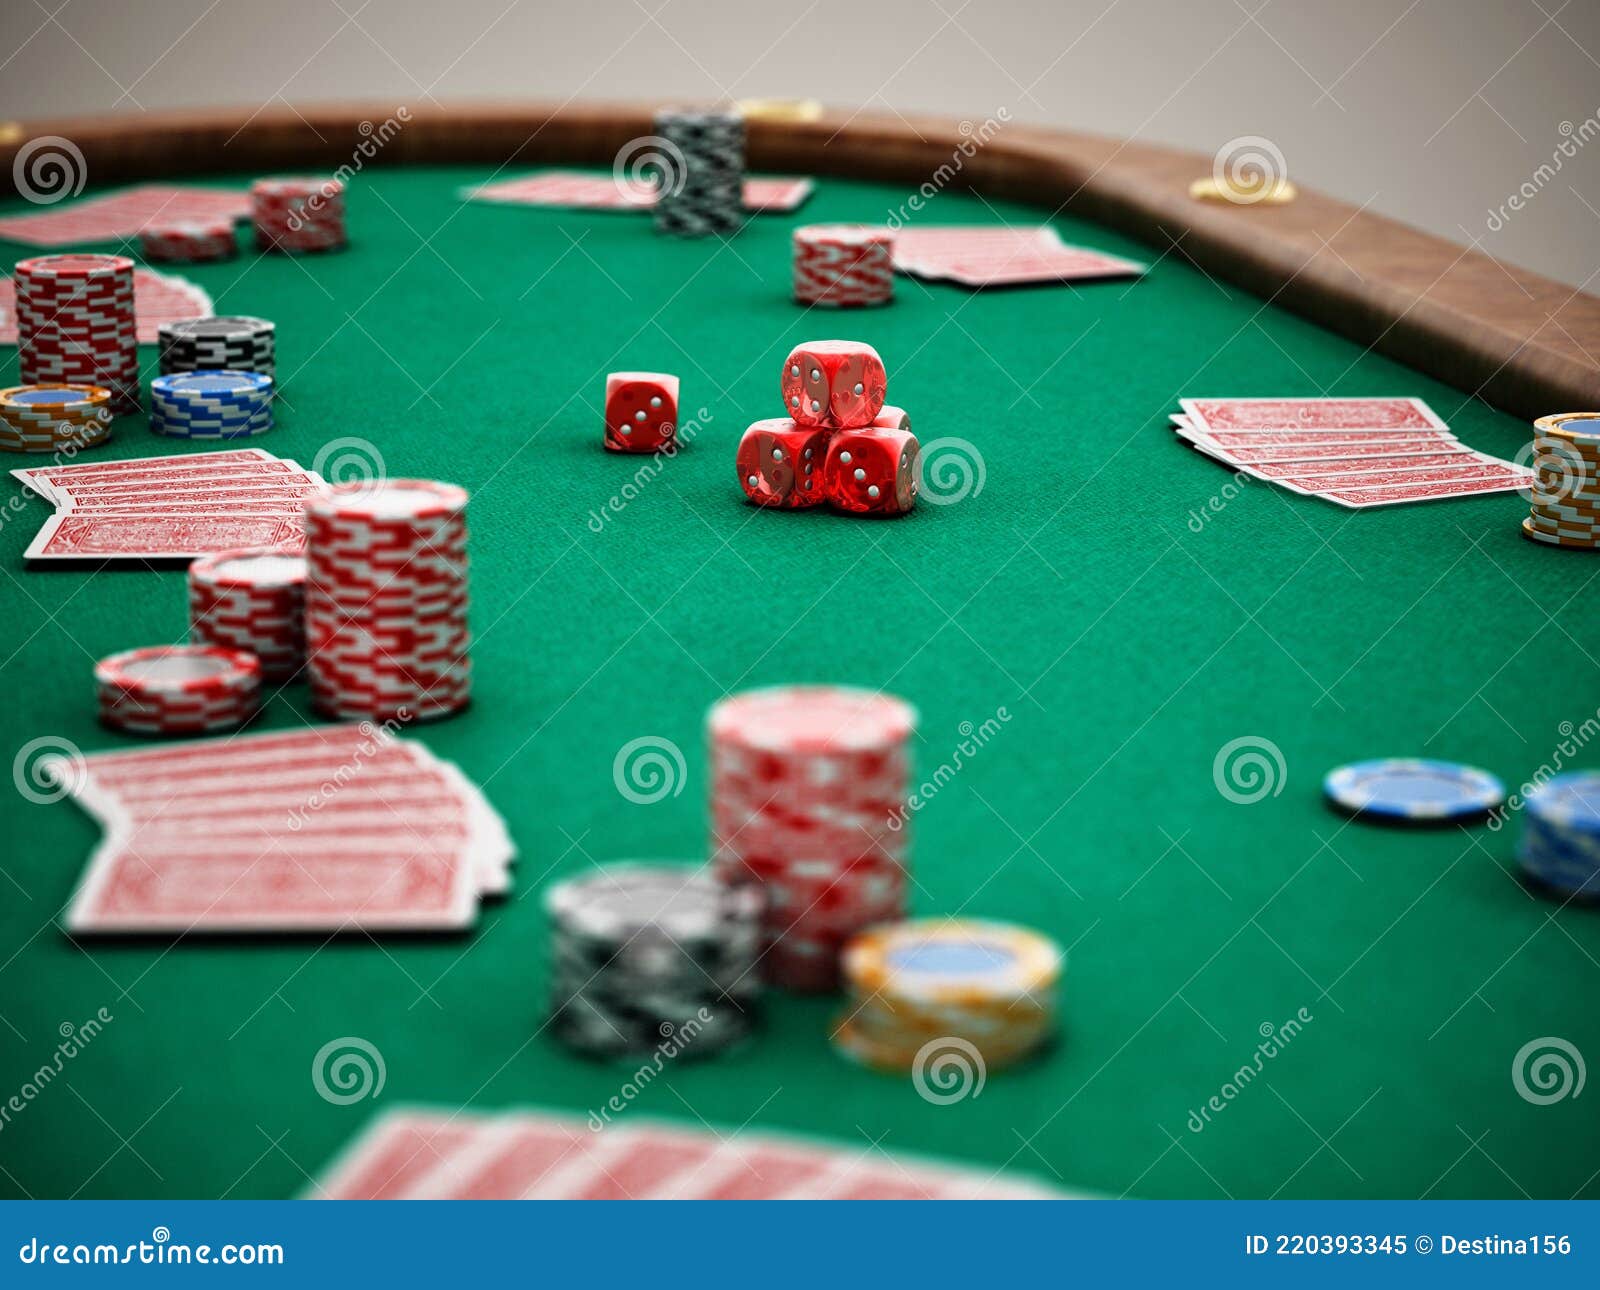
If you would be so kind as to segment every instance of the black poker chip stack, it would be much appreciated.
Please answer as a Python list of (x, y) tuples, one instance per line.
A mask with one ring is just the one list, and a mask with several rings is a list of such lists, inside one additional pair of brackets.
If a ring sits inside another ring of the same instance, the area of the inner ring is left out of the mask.
[(737, 111), (701, 111), (662, 109), (655, 114), (654, 132), (670, 146), (669, 155), (661, 162), (660, 189), (654, 215), (657, 232), (687, 237), (732, 234), (744, 224), (743, 185), (745, 162), (745, 123)]
[(759, 974), (761, 895), (754, 887), (727, 887), (705, 872), (670, 865), (614, 864), (550, 887), (544, 903), (551, 922), (550, 1030), (557, 1039), (583, 1055), (604, 1059), (704, 1057), (724, 1051), (751, 1032), (761, 985)]
[(225, 369), (261, 373), (276, 380), (275, 363), (275, 323), (264, 319), (244, 316), (222, 316), (172, 321), (161, 325), (158, 332), (160, 373), (164, 375), (192, 371)]

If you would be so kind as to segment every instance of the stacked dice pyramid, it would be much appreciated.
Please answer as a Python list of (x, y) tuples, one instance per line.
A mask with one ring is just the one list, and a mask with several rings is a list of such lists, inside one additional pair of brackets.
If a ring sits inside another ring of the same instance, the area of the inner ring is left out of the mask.
[(839, 511), (857, 514), (899, 515), (911, 510), (916, 500), (919, 448), (905, 411), (885, 405), (886, 373), (881, 358), (871, 346), (860, 341), (826, 340), (802, 343), (784, 361), (780, 384), (788, 416), (758, 421), (745, 431), (738, 448), (736, 463), (739, 482), (747, 497), (757, 505), (791, 509), (828, 505)]

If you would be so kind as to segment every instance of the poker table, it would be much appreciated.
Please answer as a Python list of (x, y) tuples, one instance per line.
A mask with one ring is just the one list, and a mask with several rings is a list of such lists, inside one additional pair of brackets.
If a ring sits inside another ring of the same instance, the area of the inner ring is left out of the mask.
[[(0, 1189), (12, 1196), (286, 1197), (387, 1105), (598, 1109), (631, 1072), (569, 1055), (543, 1034), (546, 883), (608, 859), (704, 859), (707, 843), (705, 711), (725, 694), (768, 683), (833, 682), (885, 689), (917, 705), (916, 778), (933, 786), (911, 821), (915, 911), (1019, 921), (1067, 949), (1059, 1038), (1048, 1052), (946, 1105), (839, 1056), (827, 1038), (837, 998), (769, 995), (757, 1039), (714, 1060), (670, 1062), (625, 1112), (732, 1131), (747, 1125), (1028, 1173), (1064, 1190), (1131, 1197), (1599, 1197), (1600, 1097), (1524, 1097), (1512, 1068), (1525, 1044), (1554, 1037), (1600, 1062), (1600, 913), (1531, 894), (1515, 877), (1518, 823), (1397, 830), (1334, 815), (1319, 792), (1329, 767), (1391, 753), (1464, 759), (1518, 786), (1544, 768), (1595, 764), (1594, 564), (1523, 540), (1516, 493), (1355, 512), (1232, 476), (1174, 439), (1167, 421), (1181, 395), (1416, 394), (1477, 449), (1511, 459), (1529, 440), (1529, 416), (1595, 406), (1600, 301), (1309, 191), (1286, 206), (1195, 203), (1185, 191), (1211, 158), (1013, 125), (936, 180), (971, 124), (858, 116), (750, 127), (753, 170), (817, 176), (816, 194), (795, 214), (757, 216), (730, 241), (658, 239), (645, 216), (463, 203), (460, 187), (546, 165), (607, 167), (624, 142), (650, 132), (648, 108), (508, 105), (421, 111), (351, 178), (348, 251), (182, 267), (227, 312), (276, 320), (283, 396), (268, 448), (306, 464), (343, 435), (375, 444), (390, 473), (454, 480), (471, 490), (475, 702), (464, 715), (409, 731), (482, 784), (519, 844), (516, 888), (465, 935), (71, 940), (58, 921), (97, 834), (73, 804), (9, 800), (0, 920), (0, 1094), (28, 1087), (0, 1120)], [(921, 439), (973, 446), (965, 496), (886, 521), (751, 509), (733, 480), (733, 449), (745, 424), (778, 413), (777, 368), (792, 345), (821, 335), (869, 340)], [(48, 511), (13, 488), (3, 528), (5, 747), (50, 734), (91, 752), (135, 743), (95, 725), (90, 668), (111, 651), (183, 638), (184, 574), (176, 567), (26, 569), (20, 554)], [(902, 277), (886, 309), (808, 313), (789, 301), (789, 232), (800, 222), (886, 221), (917, 195), (925, 223), (1051, 222), (1064, 238), (1151, 264), (1141, 280), (983, 292)], [(224, 184), (347, 163), (389, 107), (30, 123), (10, 140), (57, 133), (82, 148), (95, 191), (152, 177)], [(602, 383), (610, 369), (671, 370), (703, 429), (657, 476), (600, 449)], [(382, 1093), (349, 1106), (319, 1097), (310, 1066), (324, 1043), (360, 1036), (383, 1055)], [(686, 760), (672, 793), (645, 805), (618, 794), (613, 759), (640, 735), (671, 740)], [(113, 459), (183, 450), (127, 417), (101, 454)], [(261, 725), (288, 730), (315, 719), (295, 687), (272, 696)], [(60, 1038), (103, 1010), (112, 1020), (67, 1059)], [(1260, 780), (1230, 780), (1228, 748), (1254, 750)]]

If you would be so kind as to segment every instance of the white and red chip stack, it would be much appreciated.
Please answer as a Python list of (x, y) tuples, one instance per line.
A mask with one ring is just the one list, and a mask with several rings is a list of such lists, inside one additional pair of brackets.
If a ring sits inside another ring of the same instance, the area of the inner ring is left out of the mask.
[(207, 262), (228, 259), (237, 254), (237, 243), (232, 219), (219, 217), (153, 222), (140, 231), (142, 257), (148, 262)]
[(190, 637), (196, 643), (246, 651), (258, 657), (263, 682), (277, 684), (296, 679), (305, 665), (304, 596), (307, 563), (300, 553), (282, 548), (249, 548), (221, 552), (192, 562), (188, 574)]
[(802, 226), (793, 232), (793, 285), (795, 301), (803, 304), (834, 307), (854, 307), (889, 303), (893, 296), (893, 231), (881, 226), (839, 224)]
[(119, 256), (95, 254), (62, 254), (20, 260), (15, 267), (15, 299), (21, 384), (82, 384), (109, 389), (113, 416), (137, 412), (141, 407), (135, 319), (133, 260)]
[(130, 733), (156, 735), (205, 733), (238, 727), (253, 717), (259, 708), (261, 673), (259, 661), (250, 652), (207, 645), (144, 647), (103, 658), (95, 667), (99, 719), (107, 726)]
[(822, 686), (791, 686), (749, 691), (714, 705), (708, 719), (712, 769), (712, 867), (723, 882), (759, 882), (765, 891), (763, 976), (776, 985), (800, 991), (827, 991), (838, 987), (840, 949), (856, 932), (873, 924), (906, 916), (908, 841), (905, 827), (909, 772), (908, 744), (915, 726), (915, 710), (899, 699), (865, 690)]
[(305, 618), (308, 674), (314, 706), (331, 717), (417, 720), (444, 716), (463, 708), (470, 700), (466, 505), (468, 494), (458, 486), (434, 481), (391, 479), (380, 482), (342, 485), (307, 499)]
[(336, 178), (294, 177), (274, 177), (256, 180), (251, 186), (252, 212), (257, 247), (264, 250), (294, 253), (337, 249), (346, 245), (344, 184)]

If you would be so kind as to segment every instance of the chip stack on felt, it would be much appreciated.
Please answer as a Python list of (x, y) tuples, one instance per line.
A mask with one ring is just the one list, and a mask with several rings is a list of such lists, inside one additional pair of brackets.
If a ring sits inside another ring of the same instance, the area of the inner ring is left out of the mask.
[(654, 117), (654, 133), (667, 145), (658, 163), (661, 171), (659, 196), (653, 213), (656, 231), (686, 237), (731, 234), (744, 224), (743, 189), (745, 134), (743, 119), (739, 112), (662, 109)]
[(798, 228), (793, 233), (793, 289), (796, 302), (813, 306), (850, 307), (890, 303), (893, 297), (894, 266), (893, 261), (894, 233), (888, 227), (860, 225), (811, 225)]
[(147, 225), (140, 233), (142, 256), (148, 262), (206, 262), (228, 259), (238, 253), (232, 218), (224, 217), (161, 221)]
[(62, 254), (25, 259), (16, 263), (15, 282), (20, 378), (23, 384), (59, 383), (92, 385), (110, 390), (113, 415), (137, 412), (141, 407), (134, 298), (134, 263), (125, 257), (95, 254)]
[(738, 446), (735, 465), (739, 482), (748, 499), (756, 505), (786, 509), (811, 508), (825, 503), (848, 514), (898, 515), (915, 506), (920, 448), (910, 429), (910, 417), (901, 409), (885, 405), (886, 371), (874, 347), (859, 341), (827, 340), (803, 343), (785, 359), (779, 382), (788, 417), (759, 420), (747, 428)]
[(275, 380), (275, 324), (265, 319), (247, 316), (217, 316), (176, 320), (161, 324), (158, 334), (160, 371), (162, 375), (208, 370), (232, 370), (258, 373)]
[(908, 744), (915, 724), (915, 711), (900, 699), (866, 690), (821, 686), (790, 686), (751, 691), (717, 703), (708, 717), (712, 772), (713, 871), (727, 883), (758, 883), (765, 892), (763, 975), (776, 984), (798, 990), (830, 990), (838, 983), (838, 951), (851, 936), (870, 924), (904, 917), (907, 897), (908, 838), (904, 825), (909, 776)]
[(304, 602), (306, 563), (300, 551), (282, 548), (249, 548), (222, 552), (194, 561), (188, 571), (190, 638), (198, 644), (248, 651), (259, 659), (262, 680), (275, 685), (300, 677), (305, 661)]
[(337, 178), (293, 177), (273, 177), (256, 180), (251, 186), (252, 214), (257, 247), (263, 250), (294, 253), (337, 249), (346, 245), (344, 185)]
[(70, 456), (78, 451), (105, 442), (112, 430), (111, 391), (102, 387), (80, 384), (44, 384), (14, 387), (0, 391), (0, 450), (15, 452), (61, 453)]
[(1583, 550), (1600, 549), (1600, 412), (1559, 414), (1542, 417), (1535, 422), (1534, 460), (1535, 479), (1529, 490), (1530, 512), (1522, 526), (1525, 537), (1545, 544)]
[(381, 482), (343, 485), (306, 499), (306, 639), (311, 695), (317, 709), (332, 717), (419, 720), (445, 716), (467, 705), (470, 695), (465, 489), (436, 481), (392, 479)]
[(1592, 903), (1600, 900), (1600, 772), (1580, 771), (1557, 774), (1538, 786), (1526, 796), (1522, 837), (1518, 855), (1522, 870), (1536, 886), (1563, 899)]

